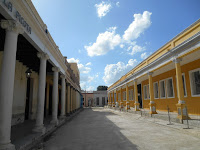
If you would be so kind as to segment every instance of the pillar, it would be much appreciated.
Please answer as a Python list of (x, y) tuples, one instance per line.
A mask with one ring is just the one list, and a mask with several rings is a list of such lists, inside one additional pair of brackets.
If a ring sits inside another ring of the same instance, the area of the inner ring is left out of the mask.
[(128, 84), (126, 84), (126, 110), (129, 110), (130, 108), (129, 95)]
[(136, 79), (132, 82), (134, 82), (134, 91), (135, 101), (134, 106), (135, 104), (135, 111), (139, 111), (139, 107), (138, 96), (137, 81), (137, 79)]
[(153, 72), (149, 72), (148, 74), (149, 82), (149, 87), (150, 101), (149, 105), (150, 107), (150, 112), (148, 113), (153, 114), (157, 114), (156, 109), (156, 105), (154, 101), (154, 97), (153, 86), (152, 76)]
[(58, 67), (53, 67), (52, 70), (54, 72), (53, 77), (53, 88), (52, 103), (52, 117), (51, 124), (54, 124), (56, 127), (58, 124), (57, 114), (58, 112), (58, 77), (59, 71), (60, 71)]
[(122, 110), (124, 106), (123, 105), (123, 98), (122, 91), (122, 87), (120, 87), (120, 93), (121, 99), (120, 103), (120, 107)]
[(61, 75), (62, 82), (61, 80), (62, 84), (61, 95), (61, 116), (59, 117), (64, 118), (65, 118), (65, 108), (66, 102), (65, 104), (66, 99), (65, 94), (66, 96), (66, 88), (65, 75)]
[(115, 107), (115, 100), (114, 93), (114, 89), (112, 95), (113, 93), (113, 99), (112, 106)]
[(176, 72), (177, 85), (178, 97), (178, 103), (176, 104), (177, 108), (178, 115), (177, 118), (179, 118), (181, 120), (186, 119), (187, 116), (186, 111), (186, 107), (184, 99), (183, 101), (184, 95), (183, 82), (182, 78), (181, 65), (180, 66), (181, 59), (179, 58), (175, 58), (174, 60), (175, 64)]
[(6, 29), (6, 33), (4, 46), (4, 50), (2, 64), (0, 80), (0, 150), (14, 150), (15, 146), (11, 143), (10, 138), (11, 130), (12, 110), (13, 97), (14, 87), (15, 66), (16, 62), (16, 56), (17, 46), (18, 34), (22, 34), (23, 32), (21, 25), (14, 21), (5, 20), (1, 20), (1, 28)]
[(40, 59), (40, 64), (39, 77), (38, 94), (37, 108), (36, 115), (36, 124), (34, 128), (33, 129), (34, 132), (40, 132), (45, 133), (45, 128), (43, 123), (44, 117), (44, 111), (45, 95), (46, 78), (46, 65), (47, 59), (49, 59), (48, 55), (46, 53), (40, 52), (42, 53), (38, 53), (37, 55)]
[(46, 115), (48, 115), (49, 109), (49, 95), (50, 83), (47, 82), (46, 93)]
[(73, 87), (70, 87), (70, 111), (72, 114), (73, 108), (72, 110), (73, 100)]
[(68, 82), (67, 87), (67, 115), (71, 114), (70, 113), (70, 96), (71, 98), (70, 93), (70, 86)]
[(119, 107), (118, 98), (118, 92), (116, 88), (116, 107), (118, 108)]

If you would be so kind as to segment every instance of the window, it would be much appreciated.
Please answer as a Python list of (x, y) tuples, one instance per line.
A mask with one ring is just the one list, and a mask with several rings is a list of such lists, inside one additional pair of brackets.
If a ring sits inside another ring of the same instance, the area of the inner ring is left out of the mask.
[(134, 100), (133, 97), (133, 89), (129, 90), (129, 100)]
[(167, 97), (169, 98), (173, 98), (174, 96), (173, 82), (172, 78), (170, 78), (166, 80), (167, 90)]
[(183, 72), (182, 76), (183, 84), (184, 94), (185, 98), (187, 96), (187, 92), (185, 79), (185, 74)]
[(97, 97), (96, 100), (96, 105), (99, 105), (99, 97)]
[(158, 82), (155, 82), (154, 85), (154, 98), (157, 99), (159, 98), (158, 89)]
[(114, 100), (116, 103), (116, 93), (114, 93)]
[(160, 82), (160, 98), (165, 98), (166, 97), (165, 86), (165, 81), (163, 80), (161, 81)]
[(118, 101), (121, 101), (121, 95), (122, 94), (118, 93)]
[(124, 91), (123, 94), (123, 100), (126, 101), (126, 91)]
[(191, 90), (192, 96), (200, 96), (200, 68), (197, 69), (192, 71), (190, 71), (190, 78)]
[(149, 89), (149, 85), (147, 85), (147, 91), (148, 99), (150, 99), (150, 95), (149, 92), (150, 94)]
[(102, 106), (106, 105), (105, 104), (105, 97), (102, 97)]
[(147, 91), (147, 85), (144, 85), (144, 99), (147, 99), (147, 94), (148, 96)]

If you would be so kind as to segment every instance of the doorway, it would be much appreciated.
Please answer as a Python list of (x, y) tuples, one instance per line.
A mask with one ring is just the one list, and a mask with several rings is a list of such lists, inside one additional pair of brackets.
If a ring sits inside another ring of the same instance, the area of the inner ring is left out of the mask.
[(27, 88), (26, 93), (26, 97), (25, 112), (25, 120), (28, 120), (29, 118), (29, 116), (31, 108), (31, 101), (30, 103), (31, 99), (31, 78), (27, 78), (27, 86), (26, 90)]
[(53, 86), (51, 85), (49, 85), (49, 115), (52, 115), (52, 92)]
[(142, 105), (143, 107), (142, 102), (142, 95), (141, 84), (139, 84), (137, 85), (138, 93), (138, 102), (140, 103), (139, 107), (142, 108), (143, 108)]

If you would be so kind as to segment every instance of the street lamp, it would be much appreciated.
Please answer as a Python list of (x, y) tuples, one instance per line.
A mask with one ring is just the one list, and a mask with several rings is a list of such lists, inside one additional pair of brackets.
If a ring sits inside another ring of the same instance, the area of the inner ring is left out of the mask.
[(30, 69), (26, 69), (28, 70), (24, 73), (26, 73), (26, 77), (29, 78), (31, 77), (31, 73), (32, 73)]

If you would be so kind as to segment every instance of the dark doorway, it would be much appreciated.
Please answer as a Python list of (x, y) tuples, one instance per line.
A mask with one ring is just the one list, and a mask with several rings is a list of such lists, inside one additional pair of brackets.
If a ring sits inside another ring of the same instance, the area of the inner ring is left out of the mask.
[(53, 86), (51, 84), (49, 87), (49, 115), (52, 115), (52, 92)]
[(29, 111), (30, 107), (29, 109), (30, 103), (30, 89), (31, 79), (29, 78), (27, 78), (27, 87), (26, 96), (26, 100), (25, 113), (25, 120), (28, 120), (29, 118)]
[(45, 90), (45, 97), (44, 110), (44, 117), (45, 119), (47, 115), (46, 111), (46, 107), (47, 99), (46, 101), (47, 97), (47, 85), (46, 83)]
[(58, 116), (60, 116), (61, 112), (61, 90), (59, 90), (59, 96), (58, 109)]
[(138, 93), (138, 102), (140, 103), (139, 107), (142, 108), (142, 94), (141, 90), (142, 92), (141, 88), (141, 84), (139, 84), (137, 85)]

